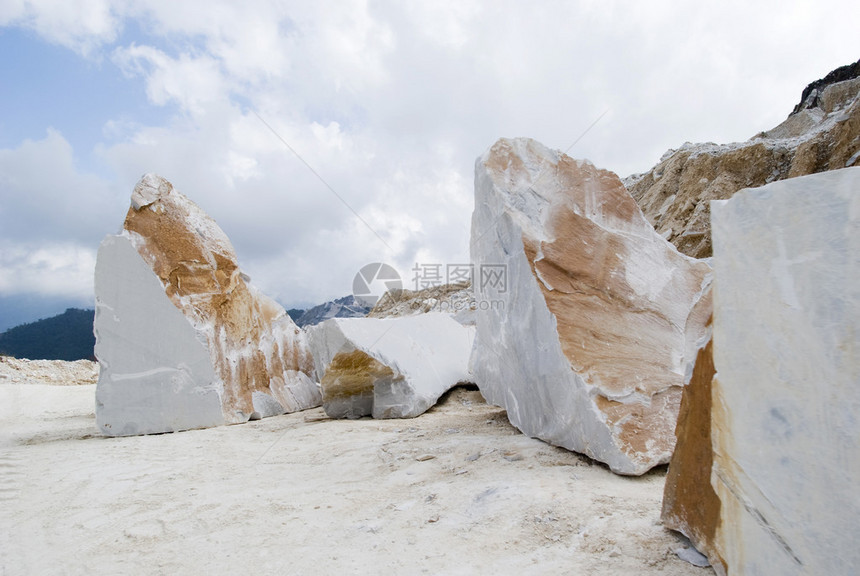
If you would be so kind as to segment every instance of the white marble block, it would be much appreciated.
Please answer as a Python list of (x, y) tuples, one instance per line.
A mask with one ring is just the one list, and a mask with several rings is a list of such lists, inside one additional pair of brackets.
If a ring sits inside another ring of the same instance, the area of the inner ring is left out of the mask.
[(477, 332), (472, 364), (475, 381), (488, 401), (506, 408), (510, 422), (525, 433), (605, 462), (617, 473), (637, 475), (669, 460), (675, 443), (674, 430), (684, 378), (705, 333), (710, 266), (683, 255), (655, 232), (615, 174), (549, 149), (531, 139), (500, 139), (477, 162), (471, 239)]
[(860, 565), (860, 549), (857, 544), (860, 509), (860, 248), (860, 168), (848, 168), (778, 182), (739, 192), (729, 200), (711, 202), (714, 253), (714, 359), (716, 374), (712, 384), (711, 432), (715, 454), (711, 482), (722, 504), (715, 539), (729, 575), (854, 574)]
[(99, 250), (95, 274), (96, 315), (94, 328), (100, 372), (96, 395), (96, 417), (99, 428), (107, 435), (126, 435), (167, 432), (232, 423), (318, 406), (321, 400), (318, 386), (313, 380), (313, 361), (304, 335), (280, 305), (257, 291), (240, 271), (232, 244), (215, 222), (165, 180), (152, 174), (144, 176), (135, 188), (122, 233), (106, 237)]
[(384, 318), (351, 318), (331, 319), (309, 329), (309, 338), (322, 388), (323, 407), (329, 416), (335, 418), (358, 418), (364, 416), (379, 418), (410, 418), (420, 415), (433, 406), (441, 395), (457, 384), (471, 381), (468, 365), (474, 337), (474, 327), (461, 325), (448, 314), (431, 312), (415, 316)]

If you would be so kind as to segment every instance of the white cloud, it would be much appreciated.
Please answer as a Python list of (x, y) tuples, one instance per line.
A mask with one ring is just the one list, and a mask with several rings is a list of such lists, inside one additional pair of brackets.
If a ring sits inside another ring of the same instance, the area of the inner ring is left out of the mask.
[(34, 294), (48, 298), (75, 299), (84, 302), (92, 300), (93, 288), (93, 276), (96, 258), (96, 250), (89, 246), (76, 245), (70, 242), (60, 243), (44, 243), (36, 245), (23, 244), (0, 239), (0, 298), (15, 295)]
[(76, 163), (72, 147), (62, 135), (51, 128), (42, 140), (26, 140), (15, 149), (0, 149), (0, 187), (3, 197), (0, 207), (0, 239), (29, 245), (70, 241), (76, 243), (96, 243), (105, 232), (119, 227), (124, 212), (123, 203), (113, 192), (109, 183), (97, 176), (81, 171)]
[(21, 294), (36, 294), (46, 297), (85, 302), (92, 299), (93, 271), (98, 243), (105, 234), (119, 229), (125, 212), (124, 201), (112, 192), (109, 184), (99, 177), (82, 172), (76, 164), (71, 146), (59, 132), (50, 129), (42, 140), (26, 141), (14, 149), (0, 149), (0, 188), (2, 195), (0, 206), (0, 297)]
[(110, 0), (10, 0), (0, 4), (0, 26), (20, 26), (33, 30), (48, 41), (64, 46), (84, 55), (89, 55), (100, 46), (116, 39), (120, 23), (112, 8)]
[[(468, 254), (474, 159), (500, 136), (531, 136), (564, 150), (604, 111), (610, 111), (570, 152), (624, 175), (651, 167), (664, 150), (690, 140), (737, 141), (778, 123), (791, 109), (805, 84), (860, 56), (860, 45), (852, 20), (831, 15), (851, 12), (852, 2), (801, 3), (729, 1), (717, 4), (592, 1), (544, 4), (468, 1), (417, 3), (349, 1), (332, 6), (313, 1), (279, 2), (137, 0), (86, 3), (81, 16), (41, 1), (7, 3), (0, 7), (0, 24), (24, 26), (92, 58), (107, 53), (121, 72), (139, 79), (151, 103), (176, 112), (170, 123), (148, 127), (131, 118), (112, 119), (105, 124), (106, 143), (96, 149), (96, 157), (117, 176), (109, 182), (85, 173), (74, 163), (75, 152), (59, 133), (0, 153), (6, 185), (0, 205), (0, 240), (37, 251), (64, 244), (94, 248), (101, 233), (120, 225), (131, 189), (144, 171), (160, 172), (216, 219), (235, 243), (242, 264), (261, 287), (288, 303), (312, 303), (348, 293), (354, 272), (369, 261), (394, 263), (406, 278), (415, 262), (462, 263)], [(133, 19), (144, 33), (133, 42), (116, 38)], [(279, 136), (309, 164), (325, 184), (279, 140)]]
[(221, 73), (218, 61), (208, 56), (196, 56), (186, 53), (181, 54), (178, 58), (172, 58), (162, 51), (153, 47), (132, 45), (124, 48), (118, 48), (113, 55), (113, 60), (126, 74), (143, 76), (146, 81), (146, 92), (149, 100), (158, 105), (164, 105), (174, 102), (182, 109), (194, 115), (200, 115), (204, 113), (208, 104), (227, 96), (226, 85)]

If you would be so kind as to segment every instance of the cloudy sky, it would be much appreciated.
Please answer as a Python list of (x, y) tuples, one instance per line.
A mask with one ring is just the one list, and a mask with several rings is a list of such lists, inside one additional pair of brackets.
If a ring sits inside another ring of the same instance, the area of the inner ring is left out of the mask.
[(216, 0), (1, 0), (0, 5), (0, 328), (61, 312), (68, 306), (92, 306), (92, 275), (99, 241), (120, 228), (133, 186), (146, 171), (161, 174), (215, 218), (235, 244), (241, 264), (257, 285), (289, 307), (302, 307), (351, 293), (353, 275), (366, 263), (380, 261), (394, 264), (409, 285), (415, 264), (467, 262), (474, 160), (500, 136), (531, 136), (554, 148), (569, 150), (623, 176), (651, 168), (665, 150), (689, 141), (741, 141), (784, 120), (807, 83), (860, 56), (856, 1), (779, 2), (445, 1), (296, 1), (220, 2)]

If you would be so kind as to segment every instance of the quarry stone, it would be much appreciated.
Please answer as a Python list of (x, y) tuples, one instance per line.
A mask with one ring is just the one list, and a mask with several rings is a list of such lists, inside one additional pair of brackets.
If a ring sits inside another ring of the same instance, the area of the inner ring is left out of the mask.
[(338, 318), (328, 320), (308, 330), (321, 386), (324, 411), (332, 418), (359, 418), (363, 416), (378, 418), (411, 418), (420, 415), (434, 405), (441, 395), (459, 383), (471, 382), (468, 365), (474, 337), (474, 327), (464, 326), (445, 313), (429, 312), (421, 315), (386, 318)]
[(318, 406), (322, 398), (313, 377), (313, 361), (304, 335), (281, 306), (258, 291), (240, 270), (232, 243), (212, 219), (162, 177), (147, 173), (135, 187), (122, 232), (105, 238), (99, 250), (95, 275), (96, 314), (95, 318), (96, 356), (101, 366), (95, 401), (97, 424), (106, 435), (127, 435), (165, 432), (243, 422), (251, 419)]
[(655, 232), (615, 174), (549, 149), (532, 139), (501, 139), (476, 161), (475, 206), (472, 221), (471, 256), (475, 271), (474, 297), (478, 302), (476, 314), (477, 337), (471, 362), (474, 379), (489, 402), (505, 407), (511, 423), (525, 433), (605, 462), (618, 474), (641, 474), (654, 466), (668, 462), (675, 444), (674, 430), (685, 376), (701, 343), (709, 310), (706, 300), (711, 277), (709, 264), (684, 256)]

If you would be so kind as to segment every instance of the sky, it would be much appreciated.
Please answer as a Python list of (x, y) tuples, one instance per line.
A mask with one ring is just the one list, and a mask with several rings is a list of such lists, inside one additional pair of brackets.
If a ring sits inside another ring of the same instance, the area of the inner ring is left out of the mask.
[(688, 142), (739, 142), (782, 121), (798, 101), (804, 85), (860, 57), (856, 1), (774, 2), (452, 1), (276, 1), (224, 2), (216, 0), (0, 0), (0, 330), (76, 307), (93, 307), (93, 271), (101, 239), (120, 230), (134, 184), (147, 172), (159, 173), (213, 217), (232, 240), (242, 268), (259, 288), (288, 307), (305, 307), (349, 294), (356, 273), (369, 262), (394, 265), (410, 288), (417, 267), (467, 263), (475, 160), (500, 137), (527, 136), (624, 176), (650, 169), (665, 151)]

